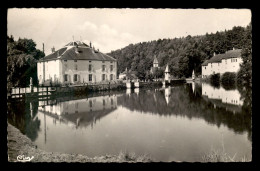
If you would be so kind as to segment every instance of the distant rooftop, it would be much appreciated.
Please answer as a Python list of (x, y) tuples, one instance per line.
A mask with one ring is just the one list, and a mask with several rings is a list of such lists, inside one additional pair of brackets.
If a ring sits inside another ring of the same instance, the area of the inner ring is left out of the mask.
[(225, 53), (221, 54), (218, 54), (214, 56), (208, 60), (204, 61), (202, 64), (202, 66), (205, 66), (209, 64), (207, 63), (220, 63), (222, 59), (227, 59), (237, 57), (241, 57), (241, 49), (236, 49), (234, 50), (230, 50)]

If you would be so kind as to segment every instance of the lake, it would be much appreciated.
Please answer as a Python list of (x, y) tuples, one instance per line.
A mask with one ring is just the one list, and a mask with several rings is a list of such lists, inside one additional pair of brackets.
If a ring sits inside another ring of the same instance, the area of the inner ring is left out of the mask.
[(73, 96), (45, 99), (37, 99), (8, 103), (8, 122), (13, 125), (32, 140), (40, 149), (51, 152), (72, 153), (84, 154), (90, 157), (98, 156), (108, 154), (119, 154), (120, 151), (125, 152), (133, 152), (138, 155), (147, 154), (157, 161), (185, 161), (190, 162), (201, 161), (204, 154), (208, 154), (212, 149), (219, 150), (223, 150), (231, 156), (236, 155), (237, 160), (243, 157), (252, 158), (252, 141), (251, 114), (248, 106), (243, 102), (247, 100), (236, 87), (229, 89), (221, 87), (215, 87), (206, 83), (195, 83), (193, 82), (184, 84), (166, 87), (131, 89), (120, 91), (101, 92), (80, 96)]

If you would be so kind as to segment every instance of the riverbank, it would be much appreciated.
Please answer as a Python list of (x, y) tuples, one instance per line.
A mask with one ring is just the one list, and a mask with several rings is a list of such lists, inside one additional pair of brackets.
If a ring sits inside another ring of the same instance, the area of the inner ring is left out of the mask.
[(29, 157), (33, 159), (29, 162), (83, 162), (81, 163), (88, 162), (99, 163), (114, 162), (118, 163), (125, 162), (152, 162), (152, 159), (148, 156), (147, 155), (137, 156), (133, 153), (129, 153), (121, 152), (117, 155), (111, 155), (99, 156), (91, 158), (85, 155), (77, 154), (68, 154), (53, 152), (47, 152), (43, 150), (37, 148), (37, 147), (29, 138), (24, 135), (16, 128), (10, 124), (8, 123), (7, 131), (8, 131), (7, 139), (8, 151), (8, 161), (11, 162), (20, 162), (17, 160), (17, 156), (22, 155), (24, 155), (24, 157)]

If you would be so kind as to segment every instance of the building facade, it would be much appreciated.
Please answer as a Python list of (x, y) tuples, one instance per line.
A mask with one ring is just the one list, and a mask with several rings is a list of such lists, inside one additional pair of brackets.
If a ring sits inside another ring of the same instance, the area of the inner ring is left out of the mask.
[(227, 52), (223, 54), (214, 55), (211, 59), (207, 60), (201, 65), (202, 69), (202, 78), (206, 78), (210, 75), (219, 73), (220, 74), (222, 75), (223, 74), (226, 72), (238, 72), (239, 68), (240, 70), (240, 65), (242, 62), (241, 53), (241, 49), (234, 49)]
[(117, 61), (112, 57), (108, 55), (104, 54), (93, 48), (89, 46), (82, 42), (76, 41), (68, 44), (64, 47), (41, 59), (37, 63), (37, 72), (39, 84), (44, 84), (42, 83), (48, 82), (66, 84), (96, 83), (98, 82), (111, 81), (116, 80), (117, 65)]

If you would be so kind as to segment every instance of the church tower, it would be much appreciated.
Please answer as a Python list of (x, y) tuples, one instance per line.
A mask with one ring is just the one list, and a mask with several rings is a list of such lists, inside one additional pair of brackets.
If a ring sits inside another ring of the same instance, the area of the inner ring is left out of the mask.
[(159, 66), (158, 63), (158, 59), (157, 61), (156, 55), (153, 62), (153, 67), (156, 68)]

